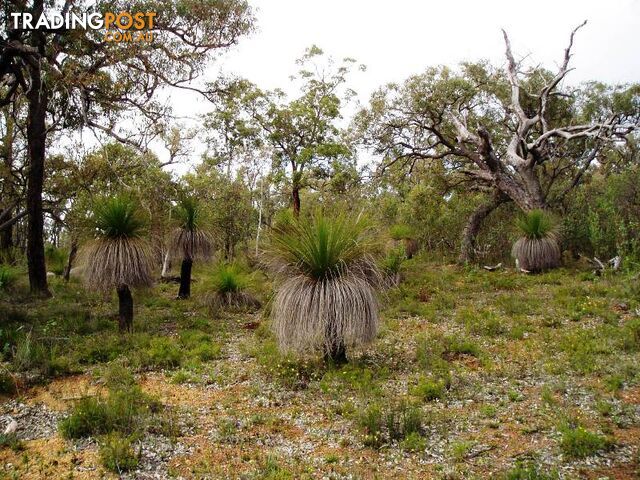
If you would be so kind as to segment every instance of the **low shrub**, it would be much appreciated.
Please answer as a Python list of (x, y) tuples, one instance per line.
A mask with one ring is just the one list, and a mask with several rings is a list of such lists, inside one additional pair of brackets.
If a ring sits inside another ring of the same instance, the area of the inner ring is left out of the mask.
[(64, 438), (80, 438), (117, 432), (129, 435), (142, 429), (149, 415), (159, 409), (159, 404), (149, 396), (143, 393), (137, 385), (123, 389), (112, 390), (107, 398), (89, 397), (81, 399), (73, 408), (70, 415), (59, 423), (60, 432)]
[(3, 448), (8, 448), (14, 451), (22, 451), (24, 448), (24, 443), (19, 439), (15, 433), (0, 433), (0, 450), (5, 449)]
[(207, 298), (207, 304), (213, 313), (216, 314), (222, 310), (229, 309), (233, 311), (251, 311), (260, 308), (261, 304), (254, 296), (247, 291), (250, 283), (248, 276), (235, 265), (231, 264), (221, 264), (215, 271), (211, 280), (212, 286), (212, 292)]
[(410, 389), (411, 394), (420, 398), (425, 401), (431, 401), (441, 399), (445, 396), (446, 392), (450, 385), (450, 378), (430, 378), (422, 377), (415, 386)]
[(364, 434), (363, 443), (367, 446), (378, 448), (387, 443), (395, 441), (402, 442), (413, 436), (408, 443), (413, 445), (417, 443), (416, 436), (421, 436), (424, 429), (424, 420), (422, 412), (419, 408), (403, 399), (384, 408), (377, 404), (370, 405), (359, 415), (357, 422)]
[(12, 267), (5, 265), (0, 265), (0, 291), (7, 290), (11, 289), (9, 288), (14, 285), (18, 275), (16, 271)]
[(601, 451), (609, 449), (612, 445), (611, 440), (604, 436), (587, 430), (580, 426), (575, 427), (563, 426), (560, 430), (562, 436), (560, 446), (563, 453), (570, 458), (584, 458), (595, 454)]
[(139, 460), (139, 456), (132, 447), (132, 440), (117, 433), (110, 433), (103, 438), (101, 443), (99, 452), (102, 464), (109, 470), (120, 474), (134, 469), (138, 466)]

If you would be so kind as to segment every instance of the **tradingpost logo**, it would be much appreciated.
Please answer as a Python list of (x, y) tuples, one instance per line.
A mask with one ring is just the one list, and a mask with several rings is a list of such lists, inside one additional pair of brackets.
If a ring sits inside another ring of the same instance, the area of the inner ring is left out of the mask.
[(43, 12), (38, 18), (27, 12), (6, 12), (7, 24), (8, 29), (28, 31), (40, 30), (54, 33), (69, 30), (79, 29), (103, 31), (103, 41), (108, 42), (153, 42), (153, 31), (157, 13), (152, 11), (142, 12), (84, 12), (80, 13), (72, 12), (63, 13), (55, 11)]

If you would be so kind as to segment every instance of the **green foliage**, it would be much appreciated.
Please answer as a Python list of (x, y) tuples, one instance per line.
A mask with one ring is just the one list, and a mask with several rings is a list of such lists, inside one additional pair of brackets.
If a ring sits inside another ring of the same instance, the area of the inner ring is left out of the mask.
[(403, 439), (400, 443), (400, 447), (404, 450), (410, 452), (420, 452), (425, 450), (427, 446), (427, 439), (423, 437), (420, 433), (416, 432), (412, 432)]
[(202, 219), (202, 211), (199, 200), (193, 196), (184, 196), (178, 203), (175, 209), (174, 213), (180, 228), (189, 231), (194, 231), (201, 227)]
[(522, 235), (531, 240), (535, 240), (545, 238), (553, 233), (554, 224), (550, 216), (545, 211), (538, 209), (527, 212), (519, 218), (516, 224)]
[(561, 478), (555, 469), (550, 471), (532, 462), (521, 462), (513, 468), (498, 477), (501, 480), (558, 480)]
[(222, 294), (239, 292), (245, 290), (249, 284), (248, 276), (235, 264), (221, 264), (214, 272), (212, 278), (213, 289), (217, 293)]
[(562, 436), (560, 446), (564, 454), (571, 458), (584, 458), (595, 454), (601, 451), (609, 449), (612, 445), (611, 440), (599, 434), (587, 430), (580, 426), (575, 427), (567, 426), (563, 426), (560, 430)]
[(132, 448), (132, 440), (116, 432), (112, 432), (102, 438), (99, 451), (102, 464), (109, 470), (116, 473), (123, 473), (135, 469), (138, 465), (139, 461), (138, 456)]
[(330, 217), (318, 212), (310, 217), (303, 216), (275, 230), (271, 244), (271, 254), (276, 260), (293, 269), (316, 280), (340, 276), (355, 263), (363, 260), (371, 252), (372, 244), (370, 236), (371, 230), (369, 224), (363, 216), (355, 219), (351, 216), (344, 214)]
[(450, 378), (428, 378), (424, 377), (419, 379), (417, 385), (410, 389), (411, 394), (416, 396), (426, 401), (431, 401), (441, 399), (445, 396), (447, 389), (450, 384)]
[(66, 438), (80, 438), (117, 432), (129, 435), (139, 431), (143, 428), (148, 417), (153, 411), (158, 409), (158, 403), (147, 395), (143, 393), (139, 387), (134, 386), (123, 389), (115, 389), (110, 391), (107, 398), (89, 397), (81, 399), (73, 408), (69, 416), (60, 422), (59, 427), (61, 435)]
[(0, 264), (0, 291), (4, 290), (8, 290), (15, 282), (17, 278), (17, 273), (15, 269), (7, 265)]
[(390, 275), (395, 275), (399, 274), (402, 266), (406, 259), (404, 248), (398, 247), (399, 248), (394, 248), (388, 251), (386, 255), (381, 262), (381, 269), (385, 274)]
[(125, 238), (131, 239), (140, 237), (145, 233), (147, 222), (141, 215), (136, 201), (130, 197), (122, 195), (117, 195), (113, 197), (106, 197), (98, 200), (94, 203), (92, 222), (95, 228), (99, 233), (101, 237), (110, 239)]
[(640, 201), (640, 168), (634, 166), (620, 171), (606, 174), (595, 174), (590, 183), (577, 190), (572, 196), (564, 223), (563, 236), (565, 245), (576, 254), (580, 253), (590, 256), (597, 256), (603, 261), (618, 255), (622, 256), (624, 268), (637, 270), (640, 259), (640, 224), (637, 213), (637, 206)]
[(45, 256), (47, 265), (47, 269), (57, 275), (62, 275), (66, 266), (67, 256), (67, 252), (60, 248), (55, 247), (55, 245), (50, 244), (45, 247)]
[(420, 443), (416, 436), (421, 436), (424, 429), (424, 418), (421, 410), (405, 400), (401, 400), (388, 405), (384, 408), (378, 404), (371, 404), (358, 416), (357, 421), (364, 435), (363, 441), (365, 445), (378, 448), (387, 442), (397, 441), (402, 442), (410, 438), (406, 446), (415, 446)]
[(143, 366), (165, 368), (174, 368), (180, 365), (183, 357), (183, 350), (178, 346), (176, 341), (167, 337), (157, 337), (152, 339), (147, 349), (143, 352), (142, 359)]
[(404, 240), (413, 239), (414, 237), (413, 229), (409, 225), (403, 224), (396, 224), (391, 227), (389, 232), (392, 239), (397, 240)]
[(19, 439), (15, 433), (0, 433), (0, 451), (5, 448), (9, 448), (14, 451), (17, 452), (24, 450), (24, 443)]

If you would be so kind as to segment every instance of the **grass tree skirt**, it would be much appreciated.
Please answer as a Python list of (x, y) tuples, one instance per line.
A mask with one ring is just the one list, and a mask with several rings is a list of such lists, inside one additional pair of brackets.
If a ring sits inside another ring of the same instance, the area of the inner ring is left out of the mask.
[(272, 311), (275, 333), (283, 350), (306, 354), (316, 351), (333, 361), (340, 362), (346, 359), (346, 349), (355, 345), (368, 343), (376, 336), (379, 321), (378, 304), (374, 289), (365, 281), (354, 276), (347, 276), (340, 278), (318, 280), (294, 278), (287, 281), (281, 286), (275, 298)]

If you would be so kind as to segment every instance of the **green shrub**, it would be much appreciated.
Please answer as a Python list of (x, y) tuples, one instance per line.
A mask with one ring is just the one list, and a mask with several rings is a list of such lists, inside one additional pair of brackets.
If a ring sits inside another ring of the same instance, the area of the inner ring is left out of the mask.
[(414, 237), (413, 229), (409, 226), (405, 224), (394, 224), (390, 229), (390, 235), (392, 239), (397, 240), (413, 239)]
[(363, 411), (358, 418), (358, 425), (363, 430), (364, 436), (363, 442), (365, 446), (376, 447), (381, 446), (384, 440), (383, 433), (383, 418), (382, 411), (379, 405), (375, 404), (372, 404)]
[(385, 274), (390, 275), (395, 275), (399, 273), (401, 269), (402, 265), (406, 259), (406, 256), (403, 248), (393, 248), (387, 252), (386, 256), (382, 260), (381, 265), (381, 269)]
[(247, 291), (251, 283), (249, 276), (245, 273), (235, 264), (222, 264), (215, 270), (211, 280), (212, 294), (208, 296), (207, 301), (208, 305), (214, 314), (223, 309), (229, 309), (241, 311), (252, 310), (256, 309), (260, 307), (260, 302), (251, 294)]
[[(388, 405), (383, 409), (380, 405), (376, 404), (369, 405), (358, 418), (358, 424), (364, 433), (364, 437), (363, 441), (365, 445), (377, 448), (381, 446), (386, 442), (396, 441), (401, 442), (413, 434), (418, 435), (422, 434), (424, 421), (422, 411), (416, 406), (403, 399)], [(415, 438), (409, 442), (415, 441)]]
[(57, 275), (63, 275), (66, 265), (67, 255), (66, 251), (51, 244), (48, 244), (45, 248), (45, 255), (47, 270), (52, 272)]
[(143, 366), (149, 367), (170, 368), (174, 368), (180, 365), (183, 357), (183, 351), (179, 347), (174, 339), (167, 337), (157, 337), (152, 339), (149, 346), (144, 353), (143, 360)]
[(102, 464), (109, 470), (117, 473), (121, 473), (135, 469), (138, 465), (139, 461), (138, 455), (133, 451), (131, 439), (123, 436), (117, 433), (111, 433), (103, 437), (99, 452)]
[(521, 234), (525, 237), (531, 240), (537, 239), (537, 240), (545, 238), (554, 231), (554, 223), (549, 215), (544, 210), (532, 210), (521, 216), (516, 223), (517, 226)]
[(412, 432), (405, 438), (401, 441), (400, 446), (403, 450), (411, 452), (417, 452), (424, 451), (427, 446), (427, 442), (425, 438), (421, 434), (417, 432)]
[(593, 432), (587, 430), (580, 426), (576, 427), (563, 426), (560, 430), (562, 436), (560, 445), (564, 454), (571, 458), (584, 458), (595, 454), (601, 451), (609, 449), (613, 444), (608, 438)]
[(431, 401), (441, 399), (445, 396), (449, 383), (449, 379), (439, 378), (428, 378), (422, 377), (418, 382), (418, 384), (411, 389), (411, 394), (421, 398), (426, 401)]
[(447, 336), (443, 338), (445, 353), (454, 354), (461, 354), (470, 355), (476, 357), (480, 357), (481, 353), (480, 347), (472, 341), (458, 336)]
[(135, 386), (125, 389), (111, 391), (106, 399), (95, 397), (82, 398), (73, 408), (70, 415), (59, 423), (59, 429), (64, 438), (79, 438), (118, 432), (126, 434), (131, 434), (143, 428), (146, 420), (151, 413), (158, 409), (158, 403), (142, 392), (139, 387)]
[(243, 290), (248, 287), (249, 281), (247, 275), (243, 273), (237, 265), (231, 264), (221, 264), (214, 272), (212, 279), (213, 287), (216, 292), (223, 294), (223, 293), (238, 292)]
[(532, 210), (522, 215), (516, 224), (522, 236), (513, 246), (512, 251), (512, 255), (519, 263), (519, 267), (530, 272), (542, 272), (559, 266), (561, 261), (561, 252), (554, 227), (554, 223), (549, 215), (544, 210)]
[(0, 265), (0, 291), (4, 290), (8, 290), (15, 282), (17, 278), (17, 272), (13, 268), (6, 265)]
[(544, 470), (543, 467), (531, 462), (527, 462), (518, 464), (512, 469), (497, 477), (501, 480), (559, 480), (560, 477), (556, 470), (548, 471)]
[(24, 448), (24, 443), (17, 437), (15, 433), (7, 433), (9, 434), (0, 433), (0, 450), (5, 448), (9, 448), (14, 451), (22, 451)]

